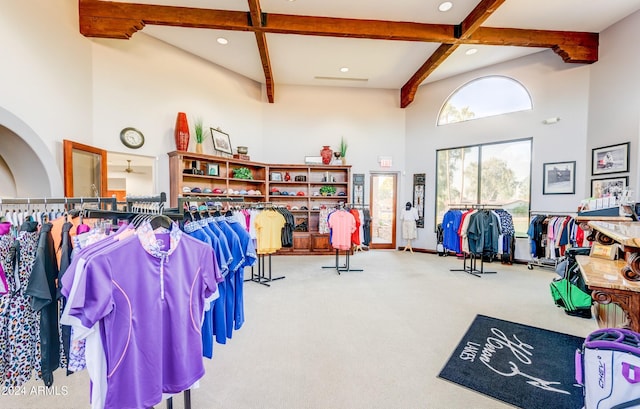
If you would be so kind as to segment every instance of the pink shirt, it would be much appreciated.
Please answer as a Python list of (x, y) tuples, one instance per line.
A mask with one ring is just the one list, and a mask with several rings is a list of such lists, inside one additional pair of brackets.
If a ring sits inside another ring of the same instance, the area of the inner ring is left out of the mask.
[(329, 215), (328, 225), (331, 229), (331, 243), (333, 248), (340, 250), (349, 250), (351, 247), (351, 242), (352, 234), (356, 229), (356, 222), (354, 217), (350, 212), (344, 211), (336, 211)]

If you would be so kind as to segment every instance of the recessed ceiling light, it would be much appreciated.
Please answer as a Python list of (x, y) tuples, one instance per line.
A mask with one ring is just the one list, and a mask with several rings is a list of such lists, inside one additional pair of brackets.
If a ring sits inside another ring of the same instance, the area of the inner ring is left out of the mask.
[(224, 45), (228, 44), (228, 40), (226, 38), (222, 37), (218, 37), (216, 41), (220, 44)]
[(441, 3), (438, 8), (441, 12), (445, 12), (450, 10), (453, 6), (453, 3), (449, 1), (447, 1), (442, 3)]
[(341, 67), (340, 70), (341, 72), (345, 73), (349, 71), (349, 68), (347, 67)]
[(475, 48), (471, 48), (469, 49), (464, 53), (467, 55), (472, 55), (478, 52), (479, 51)]

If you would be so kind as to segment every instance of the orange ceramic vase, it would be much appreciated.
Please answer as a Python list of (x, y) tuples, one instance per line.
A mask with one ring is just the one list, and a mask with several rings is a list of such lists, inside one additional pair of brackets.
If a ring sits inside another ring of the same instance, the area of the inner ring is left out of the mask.
[(179, 151), (187, 151), (190, 137), (190, 134), (186, 114), (183, 112), (179, 112), (177, 117), (175, 129), (175, 137), (176, 149)]

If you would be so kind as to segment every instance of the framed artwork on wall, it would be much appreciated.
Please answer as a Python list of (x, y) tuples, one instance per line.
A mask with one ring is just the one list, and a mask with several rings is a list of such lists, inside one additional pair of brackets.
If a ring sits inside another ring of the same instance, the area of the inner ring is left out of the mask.
[(613, 145), (592, 149), (592, 175), (596, 175), (616, 173), (627, 172), (629, 171), (629, 142), (620, 144)]
[(575, 194), (575, 171), (576, 161), (571, 161), (567, 162), (543, 163), (543, 195), (558, 194)]
[(425, 206), (424, 202), (425, 198), (425, 192), (426, 174), (422, 173), (418, 174), (413, 174), (413, 206), (417, 209), (419, 218), (416, 222), (417, 228), (424, 228), (424, 212)]
[(628, 177), (621, 177), (602, 179), (592, 179), (591, 184), (591, 197), (596, 198), (615, 197), (618, 201), (622, 196), (623, 192), (628, 185)]

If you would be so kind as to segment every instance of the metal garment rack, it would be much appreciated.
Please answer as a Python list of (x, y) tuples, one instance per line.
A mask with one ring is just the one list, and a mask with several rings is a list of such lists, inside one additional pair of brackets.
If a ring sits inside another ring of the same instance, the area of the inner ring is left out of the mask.
[[(461, 271), (473, 276), (481, 278), (485, 274), (496, 274), (498, 271), (484, 271), (484, 260), (482, 254), (479, 254), (463, 252), (463, 269), (450, 269), (450, 271), (455, 272)], [(476, 204), (453, 204), (449, 206), (449, 210), (469, 210), (473, 209), (482, 210), (501, 209), (502, 205)], [(480, 261), (480, 269), (477, 268), (477, 264), (478, 258)], [(467, 260), (469, 260), (469, 264), (467, 266)]]
[[(244, 282), (255, 282), (265, 286), (270, 287), (270, 282), (283, 279), (286, 277), (284, 276), (272, 277), (272, 254), (258, 254), (257, 273), (254, 272), (254, 266), (251, 267), (251, 274), (250, 278), (245, 279)], [(265, 256), (268, 256), (268, 270), (265, 270)], [(268, 271), (268, 277), (264, 272)]]
[[(537, 258), (532, 255), (532, 259), (527, 264), (527, 268), (531, 271), (534, 267), (545, 268), (550, 269), (555, 271), (557, 267), (558, 263), (558, 258)], [(558, 212), (552, 211), (548, 212), (542, 211), (530, 211), (530, 216), (560, 217), (575, 217), (577, 213), (571, 212)]]
[[(270, 282), (280, 280), (285, 278), (285, 276), (272, 277), (272, 253), (268, 254), (258, 254), (257, 269), (257, 274), (252, 265), (251, 270), (251, 276), (243, 281), (247, 282), (254, 282), (265, 286), (270, 287)], [(273, 202), (254, 202), (250, 204), (251, 208), (276, 211), (276, 208)], [(265, 256), (268, 256), (268, 270), (265, 265)]]
[[(346, 250), (345, 263), (342, 267), (339, 263), (339, 256), (340, 250), (336, 248), (335, 253), (335, 264), (330, 266), (322, 266), (323, 269), (335, 269), (340, 276), (341, 272), (351, 271), (360, 272), (365, 270), (358, 268), (351, 268), (350, 263), (350, 258), (351, 250)], [(342, 202), (335, 206), (335, 208), (341, 210), (346, 211), (345, 209), (349, 205)], [(358, 206), (364, 206), (363, 204)]]
[(110, 206), (112, 211), (117, 209), (117, 202), (115, 197), (74, 197), (72, 198), (0, 198), (0, 205), (37, 205), (42, 204), (46, 206), (58, 204), (64, 204), (66, 210), (70, 210), (67, 205), (74, 205), (78, 204), (82, 205), (87, 204), (97, 204), (99, 208), (104, 208), (101, 206)]

